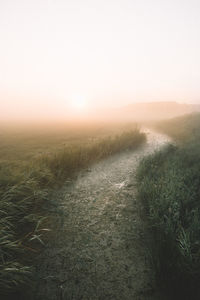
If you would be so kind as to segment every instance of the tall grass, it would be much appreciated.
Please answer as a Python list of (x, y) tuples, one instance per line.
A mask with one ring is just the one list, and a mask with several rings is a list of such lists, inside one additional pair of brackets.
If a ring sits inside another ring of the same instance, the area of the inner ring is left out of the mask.
[(153, 234), (153, 239), (151, 247), (151, 254), (158, 281), (170, 295), (169, 299), (200, 299), (200, 287), (199, 283), (200, 273), (200, 176), (200, 141), (199, 137), (200, 123), (200, 115), (192, 115), (179, 118), (159, 124), (159, 129), (169, 134), (174, 127), (173, 136), (180, 142), (179, 146), (169, 146), (143, 160), (138, 171), (138, 186), (139, 196), (146, 206)]
[(186, 115), (179, 117), (154, 123), (154, 127), (160, 131), (170, 136), (179, 143), (183, 143), (195, 138), (196, 139), (200, 137), (200, 130), (199, 132), (200, 124), (200, 113), (191, 113), (193, 114)]
[(22, 284), (28, 283), (31, 273), (31, 268), (29, 265), (30, 255), (39, 251), (38, 246), (43, 243), (43, 234), (47, 229), (43, 227), (42, 221), (44, 218), (43, 211), (39, 212), (39, 208), (43, 202), (47, 201), (47, 191), (39, 189), (37, 181), (30, 178), (25, 178), (24, 180), (14, 184), (9, 185), (3, 188), (0, 193), (0, 271), (0, 294), (4, 295), (15, 292), (19, 289)]
[[(31, 159), (29, 154), (25, 153), (23, 154), (29, 158), (23, 162), (20, 153), (20, 160), (14, 162), (13, 153), (11, 157), (12, 164), (7, 160), (2, 160), (0, 164), (0, 295), (4, 298), (9, 295), (14, 299), (13, 293), (21, 292), (25, 286), (30, 283), (32, 271), (31, 265), (34, 264), (34, 258), (43, 246), (46, 238), (46, 234), (49, 230), (48, 222), (49, 214), (46, 209), (49, 204), (49, 198), (51, 191), (58, 183), (62, 184), (65, 179), (73, 176), (80, 170), (105, 157), (126, 149), (133, 149), (145, 142), (145, 135), (141, 133), (137, 128), (136, 130), (125, 132), (115, 137), (99, 138), (90, 140), (86, 139), (84, 144), (84, 138), (79, 142), (68, 144), (57, 152), (53, 151), (48, 154), (43, 154)], [(37, 144), (33, 145), (36, 149)], [(39, 149), (42, 146), (38, 145)]]
[(88, 144), (81, 144), (78, 146), (73, 145), (56, 154), (47, 156), (41, 158), (41, 163), (45, 165), (45, 167), (49, 169), (54, 178), (59, 180), (63, 178), (71, 177), (73, 174), (79, 170), (87, 167), (93, 163), (98, 161), (104, 158), (119, 152), (136, 148), (144, 142), (145, 142), (146, 138), (145, 134), (140, 132), (137, 128), (134, 130), (125, 132), (119, 135), (112, 137), (107, 137), (98, 141), (94, 143)]

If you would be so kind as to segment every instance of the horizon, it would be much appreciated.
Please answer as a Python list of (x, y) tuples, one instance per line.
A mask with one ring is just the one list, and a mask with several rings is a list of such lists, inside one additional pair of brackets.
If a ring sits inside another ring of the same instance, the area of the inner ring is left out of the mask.
[(173, 102), (191, 104), (200, 104), (200, 94), (199, 77), (200, 61), (199, 57), (200, 43), (198, 37), (200, 33), (200, 21), (199, 16), (200, 4), (197, 0), (188, 1), (172, 0), (165, 2), (154, 0), (133, 1), (129, 0), (108, 1), (72, 0), (44, 1), (3, 0), (0, 5), (0, 31), (2, 42), (0, 53), (1, 74), (0, 81), (0, 119), (14, 120), (67, 119), (85, 119), (92, 114), (97, 115), (99, 111), (126, 106), (133, 103), (154, 102)]
[(59, 116), (54, 115), (50, 116), (46, 116), (43, 114), (36, 117), (33, 115), (32, 117), (25, 115), (24, 117), (8, 118), (8, 116), (0, 119), (0, 125), (4, 127), (4, 125), (13, 128), (13, 126), (28, 126), (27, 129), (33, 127), (31, 126), (36, 126), (36, 128), (51, 128), (53, 125), (56, 128), (61, 128), (66, 126), (71, 127), (76, 127), (80, 129), (80, 126), (91, 126), (92, 124), (95, 126), (113, 124), (128, 124), (132, 123), (141, 124), (141, 125), (149, 122), (153, 122), (161, 120), (165, 120), (182, 116), (187, 115), (193, 113), (200, 113), (200, 104), (196, 103), (184, 103), (173, 101), (157, 101), (153, 102), (134, 102), (126, 104), (122, 106), (115, 106), (105, 107), (94, 110), (82, 111), (79, 113), (77, 112), (73, 114), (69, 113), (68, 116), (64, 115), (57, 117)]

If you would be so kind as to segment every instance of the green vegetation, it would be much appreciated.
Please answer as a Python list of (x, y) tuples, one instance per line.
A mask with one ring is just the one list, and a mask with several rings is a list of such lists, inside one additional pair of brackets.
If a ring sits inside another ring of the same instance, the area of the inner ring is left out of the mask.
[[(41, 133), (41, 131), (31, 131), (23, 132), (4, 129), (1, 133), (1, 140), (0, 151), (1, 155), (0, 166), (0, 252), (1, 256), (0, 263), (0, 293), (5, 299), (6, 295), (16, 293), (23, 290), (22, 286), (28, 284), (31, 279), (32, 270), (31, 266), (34, 261), (34, 257), (45, 244), (46, 234), (51, 228), (49, 219), (55, 218), (55, 209), (52, 215), (49, 210), (50, 204), (50, 198), (51, 190), (64, 182), (67, 178), (71, 178), (80, 170), (105, 157), (126, 149), (133, 149), (145, 142), (145, 134), (140, 133), (138, 129), (134, 127), (124, 133), (122, 129), (115, 131), (111, 128), (105, 129), (81, 129), (75, 128), (68, 130), (54, 130), (50, 133), (49, 129)], [(111, 133), (113, 137), (109, 137)]]
[(200, 137), (200, 129), (199, 131), (200, 125), (200, 114), (198, 113), (194, 113), (192, 114), (186, 115), (179, 117), (163, 121), (157, 122), (154, 126), (155, 128), (164, 133), (172, 137), (178, 142), (188, 142), (188, 141), (193, 139), (197, 139), (197, 137)]
[(178, 142), (176, 146), (171, 145), (143, 160), (140, 165), (138, 172), (138, 183), (139, 195), (146, 207), (153, 234), (153, 239), (150, 251), (158, 280), (158, 284), (165, 288), (165, 292), (169, 292), (169, 299), (200, 299), (200, 287), (199, 283), (200, 273), (200, 172), (200, 114), (194, 114), (162, 122), (158, 122), (157, 127), (161, 131), (171, 135)]
[(114, 137), (107, 137), (101, 140), (94, 143), (83, 145), (75, 146), (73, 145), (60, 152), (53, 155), (47, 156), (41, 158), (41, 162), (47, 167), (50, 172), (54, 176), (54, 180), (59, 180), (63, 178), (71, 177), (74, 173), (83, 168), (85, 168), (91, 164), (111, 155), (127, 149), (131, 150), (139, 145), (145, 141), (145, 134), (140, 133), (137, 129), (133, 131), (128, 131)]

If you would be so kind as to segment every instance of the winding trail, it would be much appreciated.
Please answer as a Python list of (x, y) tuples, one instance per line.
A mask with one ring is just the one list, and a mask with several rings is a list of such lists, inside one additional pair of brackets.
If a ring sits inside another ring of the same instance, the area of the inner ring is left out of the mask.
[(88, 300), (130, 300), (158, 299), (155, 288), (153, 275), (148, 258), (145, 231), (145, 222), (142, 217), (142, 209), (136, 198), (135, 176), (138, 163), (144, 156), (153, 152), (169, 142), (169, 137), (147, 130), (147, 143), (143, 146), (136, 150), (115, 155), (92, 166), (90, 170), (82, 173), (74, 183), (63, 188), (60, 194), (60, 201), (64, 214), (63, 223), (54, 240), (50, 242), (40, 258), (41, 263), (38, 267), (37, 272), (40, 278), (37, 285), (34, 300), (77, 300), (81, 299)]

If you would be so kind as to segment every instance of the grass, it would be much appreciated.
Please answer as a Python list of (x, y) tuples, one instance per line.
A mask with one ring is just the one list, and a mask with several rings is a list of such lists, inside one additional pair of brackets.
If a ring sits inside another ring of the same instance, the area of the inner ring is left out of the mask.
[(193, 114), (186, 115), (179, 117), (163, 121), (158, 122), (154, 124), (154, 127), (160, 131), (170, 136), (179, 143), (183, 143), (195, 138), (195, 139), (200, 137), (200, 130), (199, 132), (200, 124), (200, 114), (198, 113), (191, 113)]
[(137, 129), (125, 132), (113, 137), (107, 137), (95, 142), (90, 144), (82, 145), (75, 146), (73, 145), (56, 154), (42, 157), (40, 162), (45, 165), (49, 169), (51, 174), (54, 176), (54, 180), (58, 180), (70, 177), (75, 173), (80, 170), (87, 167), (93, 163), (98, 161), (104, 158), (119, 152), (126, 150), (130, 150), (135, 148), (145, 141), (145, 134), (141, 134)]
[(49, 219), (55, 216), (55, 210), (51, 216), (48, 209), (50, 204), (50, 194), (53, 189), (64, 183), (66, 179), (74, 177), (77, 172), (108, 156), (126, 149), (133, 149), (145, 142), (145, 135), (141, 133), (135, 126), (132, 125), (127, 128), (119, 128), (115, 127), (101, 128), (97, 127), (93, 129), (87, 127), (83, 128), (56, 128), (46, 129), (42, 132), (39, 130), (32, 130), (10, 129), (4, 128), (1, 132), (1, 139), (0, 152), (1, 156), (0, 165), (0, 295), (5, 297), (21, 294), (27, 289), (27, 285), (32, 284), (32, 269), (31, 265), (34, 264), (34, 258), (45, 244), (45, 240), (48, 238), (47, 234), (51, 228)]
[(177, 146), (170, 145), (158, 152), (148, 157), (141, 162), (138, 172), (138, 189), (140, 199), (144, 202), (148, 215), (153, 234), (153, 239), (150, 251), (153, 263), (156, 273), (159, 285), (162, 286), (169, 295), (169, 299), (200, 299), (200, 287), (199, 283), (200, 273), (200, 175), (200, 141), (199, 137), (200, 123), (200, 114), (194, 114), (158, 123), (157, 128), (175, 138), (178, 143)]

